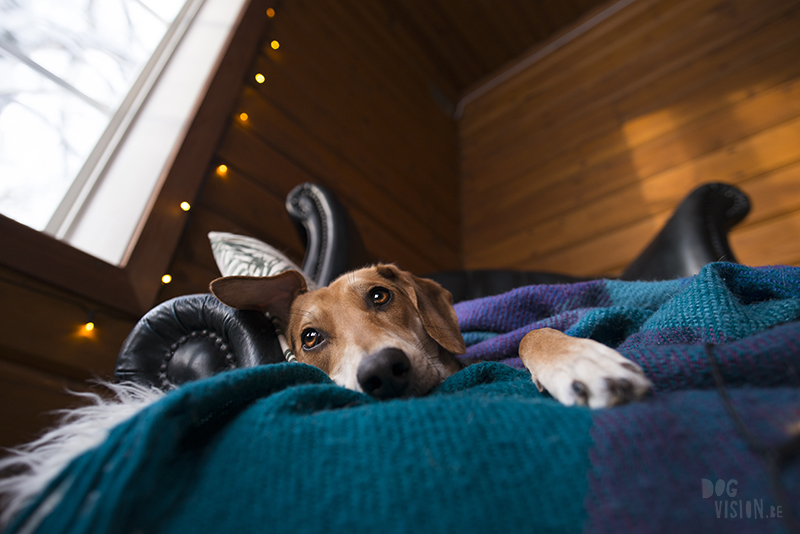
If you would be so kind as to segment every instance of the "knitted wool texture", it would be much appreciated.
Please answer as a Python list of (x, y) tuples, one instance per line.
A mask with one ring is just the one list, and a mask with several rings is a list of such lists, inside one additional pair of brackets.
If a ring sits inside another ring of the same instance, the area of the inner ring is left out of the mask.
[[(504, 295), (463, 303), (456, 307), (469, 347), (467, 357), (486, 360), (457, 373), (426, 398), (380, 402), (336, 386), (319, 370), (300, 364), (282, 364), (234, 371), (182, 387), (113, 430), (105, 444), (75, 460), (14, 525), (18, 526), (41, 504), (53, 504), (53, 511), (38, 525), (41, 532), (576, 532), (781, 532), (785, 515), (800, 513), (800, 463), (796, 457), (782, 466), (779, 479), (789, 499), (778, 499), (761, 457), (749, 448), (733, 424), (714, 385), (704, 344), (711, 343), (733, 405), (757, 440), (768, 447), (783, 444), (799, 429), (800, 409), (800, 268), (756, 268), (713, 263), (692, 279), (653, 283), (597, 281), (568, 285), (527, 287)], [(565, 407), (537, 391), (525, 370), (518, 370), (517, 345), (526, 332), (544, 325), (607, 343), (641, 365), (655, 385), (655, 395), (644, 402), (607, 410)], [(705, 479), (737, 491), (703, 493)]]

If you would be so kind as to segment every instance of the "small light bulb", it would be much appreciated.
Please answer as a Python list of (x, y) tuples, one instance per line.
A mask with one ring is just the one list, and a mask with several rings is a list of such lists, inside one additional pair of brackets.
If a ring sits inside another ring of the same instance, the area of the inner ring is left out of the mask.
[(183, 211), (188, 211), (191, 209), (191, 205), (188, 202), (184, 201), (185, 202), (181, 202), (180, 207)]
[(248, 120), (249, 117), (248, 114), (243, 112), (239, 116), (240, 120), (244, 122)]
[(257, 83), (262, 84), (265, 82), (265, 77), (262, 73), (258, 73), (255, 75), (255, 79)]
[(273, 40), (271, 43), (271, 48), (275, 50), (276, 50), (280, 47), (280, 43), (276, 40)]
[(228, 169), (227, 165), (223, 164), (222, 164), (217, 167), (217, 174), (221, 176), (223, 176), (227, 174)]
[(169, 284), (172, 280), (172, 278), (170, 274), (164, 274), (161, 279), (162, 283), (165, 284)]
[(91, 322), (87, 322), (84, 326), (85, 331), (89, 332), (95, 329), (95, 325), (94, 323), (90, 321)]
[(275, 10), (272, 8), (268, 8), (266, 11), (266, 13), (269, 18), (273, 18), (275, 15)]

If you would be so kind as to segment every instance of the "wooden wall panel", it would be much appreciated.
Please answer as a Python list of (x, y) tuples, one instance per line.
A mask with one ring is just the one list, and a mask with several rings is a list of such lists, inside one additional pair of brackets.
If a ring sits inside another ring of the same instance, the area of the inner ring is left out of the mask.
[[(4, 302), (0, 316), (0, 360), (8, 360), (47, 372), (60, 374), (75, 380), (97, 377), (110, 377), (113, 371), (114, 359), (122, 342), (135, 323), (134, 319), (97, 304), (64, 292), (15, 272), (1, 268), (0, 273), (0, 301)], [(86, 332), (83, 327), (91, 315), (96, 326), (92, 332)]]
[[(257, 59), (242, 86), (239, 101), (190, 216), (189, 223), (170, 270), (174, 281), (162, 290), (161, 299), (184, 293), (205, 291), (210, 280), (217, 275), (206, 237), (208, 230), (233, 231), (257, 237), (283, 250), (298, 263), (302, 260), (303, 247), (284, 208), (284, 198), (294, 186), (309, 180), (331, 188), (350, 212), (372, 258), (394, 262), (420, 273), (461, 266), (456, 124), (431, 95), (431, 85), (453, 92), (451, 84), (432, 71), (419, 48), (398, 47), (397, 32), (381, 22), (382, 11), (379, 3), (350, 0), (335, 2), (287, 1), (280, 6), (261, 44)], [(213, 170), (223, 162), (229, 168), (224, 177)], [(254, 80), (257, 73), (264, 75), (264, 84)], [(270, 46), (274, 39), (281, 43), (277, 51)]]
[(68, 379), (62, 376), (43, 372), (39, 370), (9, 362), (0, 359), (0, 430), (0, 447), (11, 447), (31, 440), (41, 435), (41, 429), (52, 426), (59, 418), (55, 411), (83, 404), (77, 396), (71, 394), (67, 391), (80, 392), (88, 389), (85, 383)]
[[(0, 301), (3, 305), (0, 314), (0, 447), (10, 447), (34, 438), (42, 429), (56, 421), (52, 411), (80, 403), (75, 396), (68, 394), (67, 390), (77, 391), (86, 390), (86, 380), (96, 378), (111, 379), (116, 355), (126, 336), (135, 323), (135, 318), (128, 317), (97, 303), (89, 301), (7, 269), (0, 267)], [(91, 313), (96, 326), (92, 332), (88, 332), (83, 328)]]
[(639, 0), (478, 98), (468, 100), (459, 128), (462, 172), (464, 261), (467, 268), (511, 267), (557, 271), (580, 275), (616, 275), (644, 248), (682, 198), (698, 185), (716, 180), (735, 184), (751, 195), (754, 206), (750, 216), (732, 233), (732, 245), (740, 260), (748, 264), (800, 263), (800, 184), (800, 2), (779, 0)]

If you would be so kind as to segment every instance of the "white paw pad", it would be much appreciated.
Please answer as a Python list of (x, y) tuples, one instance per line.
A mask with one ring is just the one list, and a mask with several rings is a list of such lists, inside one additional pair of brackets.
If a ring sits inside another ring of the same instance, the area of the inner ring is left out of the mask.
[(612, 349), (592, 340), (580, 339), (571, 344), (566, 354), (559, 355), (558, 362), (538, 370), (536, 378), (537, 385), (543, 386), (555, 398), (565, 405), (586, 405), (592, 408), (602, 408), (625, 404), (643, 398), (652, 388), (652, 383), (648, 380), (639, 366)]

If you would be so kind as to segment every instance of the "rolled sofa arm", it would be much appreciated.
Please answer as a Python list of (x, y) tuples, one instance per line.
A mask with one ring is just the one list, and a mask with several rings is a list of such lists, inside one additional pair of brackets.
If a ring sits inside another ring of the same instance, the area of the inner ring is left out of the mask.
[(118, 356), (115, 369), (115, 378), (119, 381), (131, 381), (164, 389), (170, 389), (183, 383), (212, 376), (225, 370), (285, 361), (272, 325), (264, 315), (258, 312), (237, 310), (220, 303), (211, 293), (177, 297), (156, 306), (140, 319), (128, 336)]
[(338, 276), (355, 267), (368, 263), (368, 258), (362, 241), (346, 210), (331, 191), (322, 186), (310, 183), (304, 183), (294, 188), (287, 197), (286, 207), (306, 245), (306, 250), (302, 268), (305, 274), (321, 287), (327, 285)]
[(708, 183), (697, 188), (682, 201), (666, 224), (639, 256), (626, 268), (620, 278), (624, 280), (665, 280), (696, 275), (706, 263), (721, 261), (738, 263), (728, 241), (728, 232), (747, 215), (750, 209), (750, 203), (746, 194), (734, 186), (722, 183)]

